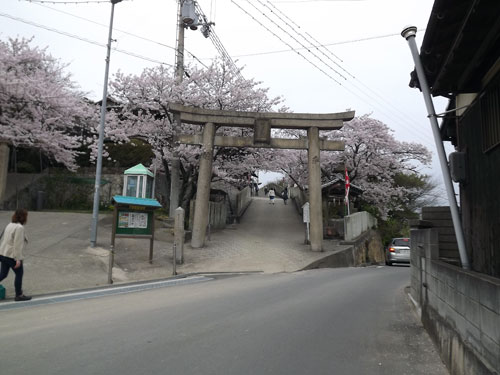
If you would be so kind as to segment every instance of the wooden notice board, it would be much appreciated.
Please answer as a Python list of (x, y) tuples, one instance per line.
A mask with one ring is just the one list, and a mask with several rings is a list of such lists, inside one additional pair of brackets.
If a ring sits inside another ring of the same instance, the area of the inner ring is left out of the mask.
[(141, 198), (121, 196), (113, 196), (114, 209), (112, 235), (111, 243), (114, 249), (115, 237), (141, 238), (150, 239), (150, 252), (149, 261), (152, 263), (154, 238), (154, 211), (161, 207), (160, 203), (154, 199)]

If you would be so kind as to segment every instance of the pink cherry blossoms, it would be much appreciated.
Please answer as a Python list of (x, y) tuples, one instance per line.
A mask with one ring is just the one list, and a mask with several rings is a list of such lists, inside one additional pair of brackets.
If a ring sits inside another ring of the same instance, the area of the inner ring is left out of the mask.
[(84, 102), (82, 93), (77, 90), (69, 75), (63, 72), (65, 67), (43, 49), (34, 48), (30, 46), (30, 40), (22, 39), (11, 39), (7, 42), (0, 41), (0, 141), (9, 143), (15, 146), (38, 148), (44, 153), (74, 171), (77, 167), (75, 160), (77, 149), (81, 144), (76, 127), (92, 119), (94, 109)]

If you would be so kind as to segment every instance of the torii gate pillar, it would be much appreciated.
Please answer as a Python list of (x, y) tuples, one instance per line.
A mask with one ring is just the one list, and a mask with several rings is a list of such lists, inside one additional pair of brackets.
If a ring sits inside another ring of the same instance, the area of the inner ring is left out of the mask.
[(203, 149), (200, 161), (200, 168), (198, 178), (197, 190), (194, 213), (193, 227), (191, 243), (191, 247), (195, 248), (199, 248), (203, 247), (209, 218), (209, 203), (211, 182), (214, 141), (216, 127), (214, 123), (208, 123), (204, 126), (203, 135)]
[(320, 152), (319, 139), (319, 129), (316, 127), (310, 127), (308, 130), (308, 163), (309, 175), (308, 179), (309, 191), (310, 217), (310, 245), (312, 251), (322, 251), (323, 235), (322, 205), (321, 188)]

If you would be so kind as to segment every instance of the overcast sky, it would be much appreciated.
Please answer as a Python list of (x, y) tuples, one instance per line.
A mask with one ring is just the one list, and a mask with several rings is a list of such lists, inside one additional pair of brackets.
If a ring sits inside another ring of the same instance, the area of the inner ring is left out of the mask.
[[(421, 93), (408, 87), (409, 75), (414, 66), (407, 43), (399, 34), (405, 26), (414, 25), (421, 29), (417, 35), (417, 44), (421, 44), (432, 6), (433, 0), (213, 0), (197, 0), (210, 22), (215, 22), (214, 32), (238, 67), (244, 67), (243, 76), (261, 81), (263, 87), (269, 87), (271, 96), (283, 96), (286, 104), (293, 112), (326, 113), (355, 110), (357, 116), (369, 113), (389, 126), (398, 140), (420, 142), (434, 152), (434, 160), (430, 175), (439, 176), (440, 172), (430, 126)], [(106, 50), (111, 4), (106, 1), (63, 0), (43, 1), (1, 0), (0, 17), (0, 37), (3, 41), (10, 37), (34, 37), (33, 45), (46, 47), (53, 56), (69, 64), (68, 69), (81, 87), (94, 100), (102, 97)], [(121, 51), (112, 51), (110, 73), (120, 70), (138, 75), (143, 69), (163, 63), (173, 65), (175, 61), (177, 0), (126, 0), (115, 6), (113, 46)], [(204, 38), (200, 31), (186, 30), (186, 60), (208, 64), (219, 53), (210, 39)], [(446, 101), (438, 98), (435, 103), (437, 113), (445, 109)], [(313, 49), (314, 55), (306, 50), (312, 45), (322, 45), (326, 48)]]

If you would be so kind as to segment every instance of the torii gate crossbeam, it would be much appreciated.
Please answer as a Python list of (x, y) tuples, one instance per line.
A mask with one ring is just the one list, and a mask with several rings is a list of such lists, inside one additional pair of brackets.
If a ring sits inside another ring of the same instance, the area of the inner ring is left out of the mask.
[[(310, 222), (310, 245), (312, 251), (322, 251), (323, 235), (320, 158), (320, 150), (344, 151), (344, 142), (329, 141), (320, 139), (319, 130), (336, 130), (342, 127), (344, 121), (348, 121), (354, 118), (354, 111), (326, 114), (258, 112), (245, 112), (210, 110), (184, 106), (179, 104), (171, 103), (169, 107), (169, 111), (180, 116), (182, 122), (203, 126), (203, 135), (180, 135), (176, 141), (187, 144), (199, 144), (203, 146), (203, 152), (201, 157), (193, 222), (193, 228), (191, 244), (193, 248), (203, 247), (208, 223), (208, 212), (213, 153), (214, 147), (252, 147), (308, 149)], [(242, 127), (254, 128), (254, 137), (221, 137), (215, 135), (217, 126)], [(271, 139), (271, 128), (302, 129), (307, 130), (308, 139)]]

